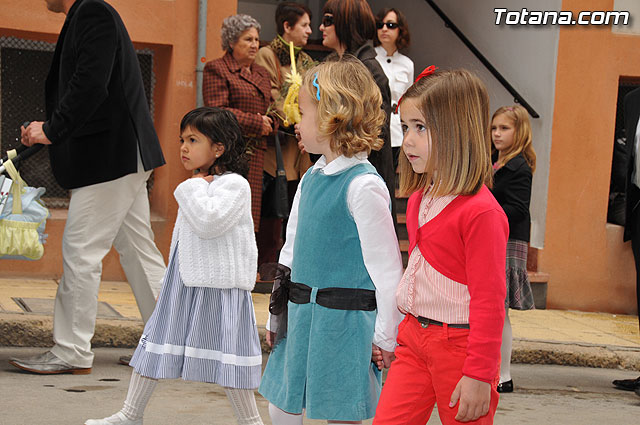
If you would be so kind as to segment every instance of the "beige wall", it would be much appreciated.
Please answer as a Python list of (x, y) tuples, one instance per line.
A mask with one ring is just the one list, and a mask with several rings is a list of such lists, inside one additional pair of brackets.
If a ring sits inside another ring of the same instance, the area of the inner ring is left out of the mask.
[[(637, 312), (635, 293), (635, 272), (630, 243), (622, 243), (622, 227), (607, 224), (606, 219), (615, 124), (616, 105), (619, 79), (623, 76), (640, 76), (640, 36), (613, 34), (610, 27), (575, 27), (561, 27), (559, 41), (549, 180), (549, 186), (544, 250), (540, 251), (539, 268), (551, 275), (548, 291), (548, 307), (633, 314)], [(564, 0), (562, 10), (613, 10), (612, 0), (587, 1)]]
[[(151, 200), (153, 228), (158, 246), (167, 258), (172, 230), (177, 208), (173, 196), (173, 190), (187, 175), (178, 159), (178, 128), (181, 117), (196, 104), (196, 74), (197, 24), (198, 2), (191, 0), (110, 0), (110, 4), (118, 10), (137, 48), (145, 47), (154, 50), (154, 70), (156, 78), (155, 96), (155, 123), (167, 163), (156, 171)], [(64, 21), (64, 15), (48, 12), (44, 0), (2, 0), (0, 11), (0, 36), (14, 36), (36, 40), (55, 42)], [(62, 274), (61, 239), (67, 210), (54, 210), (47, 224), (48, 241), (45, 247), (45, 254), (40, 261), (16, 261), (0, 260), (0, 276), (58, 277)], [(236, 12), (236, 0), (210, 0), (207, 19), (207, 61), (221, 55), (219, 30), (223, 18)], [(103, 263), (103, 280), (126, 280), (113, 249)]]

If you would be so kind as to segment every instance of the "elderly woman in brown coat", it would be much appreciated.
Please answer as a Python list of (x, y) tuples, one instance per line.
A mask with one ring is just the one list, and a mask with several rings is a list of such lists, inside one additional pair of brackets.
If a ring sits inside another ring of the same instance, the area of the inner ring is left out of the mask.
[(273, 120), (266, 114), (272, 102), (270, 76), (266, 69), (254, 62), (259, 48), (259, 36), (260, 24), (253, 18), (247, 15), (239, 14), (224, 19), (221, 32), (222, 46), (226, 53), (222, 57), (207, 63), (204, 70), (203, 98), (206, 106), (226, 108), (235, 115), (241, 125), (244, 136), (247, 140), (247, 150), (249, 165), (248, 179), (251, 187), (252, 211), (254, 230), (258, 231), (260, 223), (264, 154), (266, 149), (266, 136), (273, 132)]

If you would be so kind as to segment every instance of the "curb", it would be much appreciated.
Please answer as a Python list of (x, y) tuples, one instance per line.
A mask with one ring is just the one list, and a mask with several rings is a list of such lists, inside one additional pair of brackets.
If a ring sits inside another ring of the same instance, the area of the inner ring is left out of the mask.
[[(513, 344), (512, 363), (549, 364), (557, 365), (620, 369), (640, 371), (640, 349), (628, 347), (530, 340), (515, 338)], [(52, 331), (53, 321), (51, 316), (28, 314), (0, 313), (0, 346), (36, 347), (51, 347), (53, 343)], [(110, 320), (97, 319), (95, 332), (92, 342), (92, 347), (132, 348), (136, 347), (144, 327), (141, 321), (117, 319)], [(257, 326), (263, 353), (269, 353), (270, 349), (266, 343), (264, 326)]]
[(628, 347), (558, 342), (535, 341), (522, 339), (514, 339), (512, 358), (512, 363), (539, 364), (545, 364), (601, 368), (622, 369), (640, 371), (640, 349)]
[[(50, 347), (54, 344), (52, 332), (53, 326), (53, 317), (44, 315), (26, 314), (0, 313), (0, 346), (31, 347)], [(136, 347), (144, 328), (142, 321), (121, 319), (97, 319), (94, 335), (91, 342), (93, 347), (130, 348)], [(266, 330), (264, 326), (258, 326), (258, 330), (263, 353), (270, 353), (270, 348), (266, 343)]]
[[(23, 314), (1, 313), (0, 318), (0, 346), (34, 347), (51, 347), (53, 343), (53, 318), (50, 316), (30, 314)], [(113, 320), (97, 319), (94, 336), (92, 340), (92, 346), (99, 347), (131, 348), (136, 346), (144, 327), (142, 321), (122, 320), (115, 319)]]

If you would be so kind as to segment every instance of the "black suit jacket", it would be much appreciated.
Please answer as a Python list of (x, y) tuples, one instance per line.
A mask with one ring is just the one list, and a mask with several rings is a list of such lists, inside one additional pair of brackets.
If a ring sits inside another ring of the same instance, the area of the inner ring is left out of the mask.
[(632, 91), (625, 96), (624, 101), (624, 114), (626, 139), (628, 156), (627, 160), (626, 187), (626, 214), (624, 237), (624, 241), (630, 240), (634, 229), (639, 223), (635, 223), (632, 217), (632, 212), (640, 205), (640, 189), (632, 183), (632, 176), (635, 160), (635, 139), (636, 129), (640, 115), (640, 88)]
[[(502, 167), (495, 172), (493, 187), (491, 191), (498, 202), (504, 210), (509, 222), (509, 239), (514, 239), (528, 242), (530, 239), (530, 204), (532, 180), (532, 171), (522, 154), (519, 154)], [(497, 159), (497, 155), (495, 155), (493, 160)]]
[(69, 11), (57, 43), (51, 67), (46, 82), (45, 96), (47, 116), (43, 129), (52, 144), (49, 150), (54, 177), (62, 187), (69, 189), (110, 181), (137, 171), (137, 155), (138, 147), (145, 170), (150, 170), (165, 163), (146, 100), (139, 63), (132, 43), (125, 27), (116, 10), (102, 0), (77, 0)]

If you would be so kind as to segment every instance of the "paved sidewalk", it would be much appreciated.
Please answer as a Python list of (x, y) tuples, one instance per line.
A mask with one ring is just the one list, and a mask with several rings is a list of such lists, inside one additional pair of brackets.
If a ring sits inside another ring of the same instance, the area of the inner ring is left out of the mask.
[[(640, 371), (640, 339), (637, 316), (552, 310), (515, 311), (511, 309), (510, 313), (514, 337), (513, 361), (518, 363), (545, 364), (616, 368)], [(46, 347), (52, 345), (51, 335), (53, 306), (57, 285), (55, 280), (34, 280), (1, 278), (0, 283), (0, 346), (39, 346)], [(93, 345), (97, 347), (135, 347), (143, 326), (134, 298), (127, 283), (106, 281), (101, 284), (99, 296), (99, 311)], [(253, 297), (260, 334), (263, 339), (268, 312), (268, 294), (253, 293)]]

